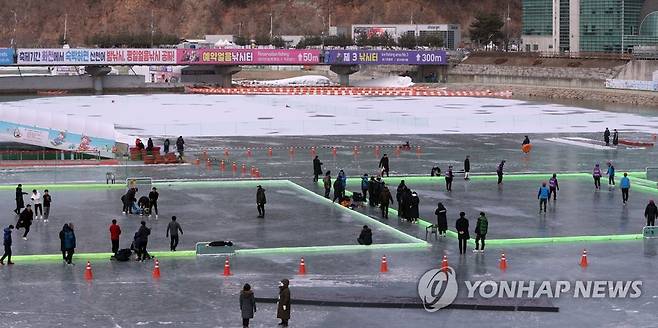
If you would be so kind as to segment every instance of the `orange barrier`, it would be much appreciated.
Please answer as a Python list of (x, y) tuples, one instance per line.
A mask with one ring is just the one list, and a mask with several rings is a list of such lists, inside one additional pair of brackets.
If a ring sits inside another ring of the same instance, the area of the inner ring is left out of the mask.
[(393, 88), (389, 87), (375, 88), (345, 87), (243, 87), (229, 88), (207, 87), (186, 87), (185, 93), (206, 94), (247, 95), (319, 95), (364, 96), (416, 96), (439, 97), (489, 97), (510, 98), (512, 94), (511, 90), (503, 91), (493, 91), (489, 90), (479, 91), (453, 91), (440, 89), (418, 88)]
[(654, 143), (649, 142), (635, 141), (620, 139), (619, 142), (619, 144), (628, 145), (626, 146), (643, 147), (654, 147)]
[(58, 96), (68, 94), (68, 91), (64, 90), (47, 90), (45, 91), (36, 91), (37, 95)]

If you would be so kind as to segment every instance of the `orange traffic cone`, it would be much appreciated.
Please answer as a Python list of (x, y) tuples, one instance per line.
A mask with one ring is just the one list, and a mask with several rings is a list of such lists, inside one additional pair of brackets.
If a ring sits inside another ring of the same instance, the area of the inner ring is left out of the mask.
[(268, 156), (271, 157), (273, 156), (273, 151), (272, 147), (269, 147), (268, 150)]
[(220, 163), (220, 171), (222, 171), (222, 172), (226, 170), (226, 166), (224, 160), (221, 160)]
[(251, 148), (247, 148), (247, 152), (246, 153), (247, 157), (252, 157), (252, 153)]
[(501, 256), (500, 260), (499, 267), (501, 271), (505, 271), (507, 269), (507, 265), (506, 258), (504, 253), (502, 253)]
[(306, 274), (306, 270), (304, 258), (302, 257), (300, 261), (299, 267), (299, 271), (298, 273), (299, 275), (303, 275)]
[(243, 163), (242, 166), (241, 171), (242, 175), (246, 175), (247, 173), (247, 169), (246, 164)]
[(385, 273), (388, 272), (387, 261), (386, 256), (383, 256), (381, 261), (380, 270), (381, 273)]
[(588, 266), (587, 253), (586, 249), (584, 249), (582, 254), (580, 262), (580, 266), (584, 268)]
[(92, 280), (93, 278), (93, 274), (91, 266), (90, 261), (87, 261), (87, 263), (84, 275), (84, 279), (87, 280)]
[(332, 156), (335, 157), (337, 156), (337, 149), (336, 147), (332, 147)]
[(159, 260), (157, 259), (155, 259), (154, 269), (153, 270), (152, 275), (154, 279), (159, 279), (161, 276), (159, 264)]
[(447, 256), (445, 255), (444, 254), (441, 264), (441, 269), (443, 272), (447, 272), (447, 269), (449, 265), (448, 262)]
[(229, 259), (229, 258), (227, 255), (225, 262), (223, 275), (226, 276), (230, 276), (231, 274)]

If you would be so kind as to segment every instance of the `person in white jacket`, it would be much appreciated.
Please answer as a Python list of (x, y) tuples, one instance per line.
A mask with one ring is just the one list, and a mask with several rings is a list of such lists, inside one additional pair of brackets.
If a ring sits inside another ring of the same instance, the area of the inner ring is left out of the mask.
[(43, 218), (42, 197), (40, 193), (35, 189), (32, 192), (31, 197), (32, 203), (33, 201), (35, 219)]

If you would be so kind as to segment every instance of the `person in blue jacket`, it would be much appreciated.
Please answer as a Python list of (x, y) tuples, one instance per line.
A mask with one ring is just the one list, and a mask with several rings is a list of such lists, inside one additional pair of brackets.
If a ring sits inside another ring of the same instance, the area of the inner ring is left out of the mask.
[(629, 197), (630, 181), (627, 174), (628, 173), (624, 173), (622, 178), (620, 182), (620, 188), (621, 186), (623, 204), (626, 205)]
[(607, 164), (608, 168), (607, 171), (608, 179), (609, 189), (613, 188), (615, 185), (615, 179), (614, 181), (615, 173), (615, 168), (610, 161)]
[(59, 234), (61, 245), (61, 249), (63, 256), (64, 261), (69, 265), (72, 265), (72, 259), (76, 245), (76, 239), (72, 223), (67, 223), (69, 224), (65, 224)]
[(540, 187), (538, 192), (538, 196), (537, 196), (540, 201), (540, 211), (538, 212), (542, 213), (542, 207), (545, 214), (546, 212), (546, 207), (550, 192), (548, 186), (547, 188), (546, 182), (543, 182), (541, 187)]
[(4, 253), (2, 257), (0, 259), (0, 265), (4, 265), (4, 259), (7, 258), (7, 264), (12, 265), (10, 264), (15, 264), (11, 261), (12, 251), (12, 234), (14, 227), (11, 223), (8, 227), (3, 230), (4, 232), (3, 241), (4, 249)]
[[(363, 198), (364, 203), (366, 200), (369, 188), (368, 174), (367, 173), (362, 176), (361, 185), (361, 187)], [(372, 194), (369, 196), (372, 197)]]
[(345, 172), (342, 170), (340, 170), (337, 179), (341, 182), (342, 188), (342, 190), (346, 190), (347, 184), (347, 178)]

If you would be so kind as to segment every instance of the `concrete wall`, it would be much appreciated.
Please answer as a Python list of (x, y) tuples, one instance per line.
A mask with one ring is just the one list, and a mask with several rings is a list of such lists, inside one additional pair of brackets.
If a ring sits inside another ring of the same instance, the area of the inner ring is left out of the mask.
[(638, 80), (651, 81), (653, 78), (653, 72), (658, 71), (658, 61), (654, 60), (634, 60), (627, 63), (620, 72), (616, 75), (615, 79), (626, 80)]
[(622, 67), (609, 68), (561, 67), (549, 67), (527, 66), (497, 65), (458, 64), (450, 69), (450, 74), (473, 75), (485, 75), (508, 76), (528, 77), (549, 78), (554, 78), (603, 80), (615, 77)]
[(472, 75), (450, 74), (448, 77), (448, 83), (471, 83), (493, 85), (514, 85), (535, 86), (554, 87), (577, 88), (599, 88), (603, 89), (605, 86), (605, 80), (599, 80), (572, 78), (537, 77), (519, 76), (484, 75)]
[[(4, 77), (0, 77), (0, 93), (28, 93), (36, 91), (57, 90), (80, 91), (94, 91), (94, 78), (90, 76), (84, 76), (28, 76), (22, 77), (18, 76)], [(110, 75), (99, 77), (100, 83), (105, 91), (115, 89), (145, 88), (144, 76), (138, 75)]]

